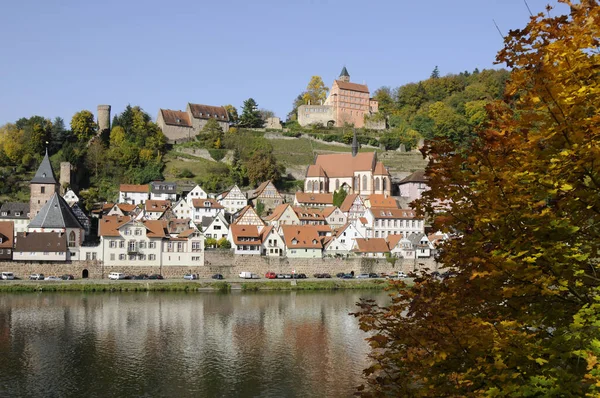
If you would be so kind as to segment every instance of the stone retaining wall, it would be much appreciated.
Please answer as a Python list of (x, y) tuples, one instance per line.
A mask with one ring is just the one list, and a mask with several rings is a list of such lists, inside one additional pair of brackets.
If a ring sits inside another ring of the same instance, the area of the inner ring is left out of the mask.
[(110, 272), (120, 272), (133, 275), (142, 274), (161, 274), (166, 278), (181, 279), (184, 274), (191, 273), (197, 274), (202, 278), (208, 278), (216, 273), (220, 273), (226, 278), (235, 278), (243, 271), (255, 273), (262, 277), (266, 272), (271, 271), (277, 273), (304, 273), (310, 277), (315, 273), (327, 273), (334, 275), (339, 272), (355, 272), (355, 274), (372, 272), (381, 273), (393, 273), (399, 271), (409, 272), (422, 270), (427, 268), (430, 272), (439, 270), (442, 266), (435, 262), (433, 258), (413, 260), (397, 259), (394, 265), (383, 259), (360, 258), (340, 259), (328, 258), (300, 259), (243, 255), (234, 255), (230, 251), (208, 250), (205, 254), (205, 266), (104, 266), (100, 261), (74, 261), (70, 263), (14, 262), (0, 262), (0, 271), (8, 271), (12, 272), (21, 279), (27, 279), (30, 274), (37, 273), (42, 273), (46, 276), (60, 276), (64, 274), (72, 274), (75, 278), (80, 279), (86, 275), (92, 279), (98, 279), (107, 278)]

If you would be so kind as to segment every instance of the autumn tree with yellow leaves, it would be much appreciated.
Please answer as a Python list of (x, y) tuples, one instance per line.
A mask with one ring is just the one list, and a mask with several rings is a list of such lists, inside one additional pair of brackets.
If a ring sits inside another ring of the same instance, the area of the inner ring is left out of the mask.
[(434, 218), (434, 229), (456, 233), (454, 238), (443, 245), (438, 260), (453, 270), (452, 276), (440, 280), (426, 276), (417, 277), (415, 285), (406, 289), (399, 281), (393, 287), (392, 305), (380, 307), (371, 301), (363, 301), (358, 316), (362, 329), (369, 332), (372, 364), (365, 372), (368, 381), (357, 390), (361, 396), (600, 396), (600, 265), (600, 7), (597, 0), (560, 1), (571, 8), (568, 16), (535, 15), (524, 29), (509, 32), (497, 60), (512, 69), (503, 100), (487, 105), (488, 121), (475, 137), (471, 150), (458, 149), (450, 140), (438, 139), (423, 148), (430, 161), (427, 171), (431, 189), (417, 205), (419, 211)]

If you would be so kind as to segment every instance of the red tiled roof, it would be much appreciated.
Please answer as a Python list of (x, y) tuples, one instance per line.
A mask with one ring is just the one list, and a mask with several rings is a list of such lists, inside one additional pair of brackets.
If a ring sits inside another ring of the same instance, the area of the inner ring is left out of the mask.
[(388, 171), (384, 166), (382, 162), (377, 162), (374, 172), (374, 175), (378, 175), (389, 176), (389, 172)]
[[(215, 200), (213, 199), (192, 199), (192, 204), (194, 208), (208, 208), (223, 209), (224, 207)], [(209, 205), (204, 204), (208, 201)]]
[(145, 203), (145, 210), (151, 212), (163, 212), (169, 208), (171, 204), (172, 203), (168, 200), (147, 200)]
[(191, 113), (194, 118), (207, 119), (212, 118), (216, 119), (220, 121), (229, 122), (228, 114), (225, 108), (221, 106), (214, 106), (199, 104), (191, 104), (190, 102), (189, 106)]
[(295, 196), (298, 203), (303, 204), (324, 204), (328, 205), (333, 204), (333, 193), (312, 193), (296, 192)]
[(134, 210), (137, 206), (132, 204), (126, 203), (118, 203), (117, 206), (122, 212), (127, 213), (128, 213)]
[(320, 166), (316, 165), (309, 165), (306, 175), (306, 177), (326, 177), (326, 173), (325, 172)]
[(387, 243), (384, 238), (356, 238), (355, 241), (357, 245), (356, 252), (365, 253), (382, 253), (389, 252), (389, 248)]
[(373, 194), (368, 197), (368, 200), (371, 208), (398, 208), (398, 204), (394, 198), (381, 194)]
[(99, 221), (99, 236), (109, 236), (116, 237), (120, 236), (118, 228), (131, 220), (131, 216), (121, 216), (114, 215), (110, 216), (106, 216), (102, 217)]
[(375, 219), (412, 219), (416, 218), (415, 211), (413, 210), (402, 209), (392, 208), (378, 208), (374, 209), (370, 209)]
[[(254, 225), (231, 225), (230, 227), (234, 242), (237, 245), (257, 245), (261, 244), (261, 235), (258, 231), (258, 227)], [(239, 239), (243, 237), (245, 239)]]
[(185, 127), (192, 127), (192, 124), (190, 120), (187, 112), (164, 109), (160, 109), (164, 123), (168, 125), (173, 125)]
[(420, 170), (415, 172), (401, 180), (399, 184), (403, 184), (411, 182), (420, 182), (424, 183), (428, 182), (428, 180), (425, 174), (425, 171)]
[(375, 152), (361, 152), (352, 157), (352, 153), (322, 154), (318, 155), (314, 165), (322, 168), (329, 178), (342, 177), (353, 177), (355, 171), (371, 171), (375, 166), (375, 161), (376, 157)]
[(26, 252), (65, 252), (67, 249), (67, 236), (65, 233), (47, 232), (25, 232), (17, 234), (17, 238), (15, 244), (15, 251)]
[(123, 184), (122, 184), (120, 186), (120, 191), (123, 192), (147, 193), (149, 192), (149, 187), (146, 183), (146, 185)]
[(328, 217), (338, 209), (338, 207), (332, 206), (326, 206), (328, 207), (324, 207), (321, 212), (323, 216), (323, 217), (327, 218)]
[(393, 235), (388, 235), (387, 238), (388, 246), (390, 250), (397, 246), (398, 242), (404, 237), (403, 234), (391, 234)]
[(282, 228), (285, 242), (288, 249), (301, 248), (323, 248), (321, 238), (319, 235), (319, 231), (315, 226), (303, 225), (305, 226), (284, 225)]
[(348, 212), (351, 208), (354, 202), (359, 195), (357, 194), (348, 194), (342, 204), (340, 208), (341, 211), (342, 209), (342, 212)]
[(144, 225), (148, 230), (146, 234), (147, 237), (166, 237), (165, 229), (166, 225), (165, 220), (148, 220), (143, 222)]
[(358, 84), (356, 83), (346, 82), (339, 80), (335, 81), (340, 89), (354, 91), (360, 92), (369, 93), (369, 89), (368, 89), (367, 85)]

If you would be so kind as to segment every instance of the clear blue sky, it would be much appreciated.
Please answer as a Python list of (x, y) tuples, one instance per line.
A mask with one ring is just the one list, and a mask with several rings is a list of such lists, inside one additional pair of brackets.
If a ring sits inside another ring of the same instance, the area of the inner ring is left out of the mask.
[[(529, 16), (524, 0), (370, 0), (314, 0), (144, 1), (112, 0), (96, 1), (66, 0), (4, 0), (0, 9), (0, 125), (34, 115), (51, 118), (62, 116), (68, 125), (74, 112), (87, 108), (96, 114), (97, 104), (111, 104), (114, 116), (128, 104), (139, 105), (155, 118), (159, 108), (184, 109), (187, 102), (215, 105), (233, 104), (239, 111), (244, 100), (253, 96), (260, 108), (271, 109), (284, 120), (295, 97), (304, 90), (312, 75), (320, 75), (329, 87), (345, 64), (353, 81), (367, 84), (372, 91), (381, 86), (395, 87), (427, 78), (437, 64), (442, 75), (494, 67), (495, 54), (502, 47), (502, 40), (492, 20), (496, 20), (503, 33), (526, 26)], [(541, 12), (548, 3), (556, 5), (556, 0), (527, 0), (534, 13)], [(566, 6), (556, 6), (554, 14), (566, 13)]]

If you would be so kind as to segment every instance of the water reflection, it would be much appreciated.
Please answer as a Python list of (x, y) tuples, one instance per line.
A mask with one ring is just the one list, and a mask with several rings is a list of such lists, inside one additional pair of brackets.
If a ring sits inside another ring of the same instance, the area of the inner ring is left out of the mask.
[(354, 317), (349, 316), (359, 298), (369, 296), (385, 302), (385, 293), (357, 292), (290, 292), (284, 293), (180, 294), (134, 293), (104, 294), (5, 294), (0, 296), (0, 396), (93, 397), (171, 396), (176, 397), (199, 396), (211, 397), (234, 396), (295, 397), (349, 396), (362, 377), (362, 369), (367, 366), (368, 347)]

